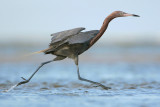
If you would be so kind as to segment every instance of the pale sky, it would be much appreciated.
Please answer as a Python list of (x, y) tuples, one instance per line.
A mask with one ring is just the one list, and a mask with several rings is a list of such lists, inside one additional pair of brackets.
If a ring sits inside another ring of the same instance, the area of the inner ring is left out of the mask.
[(38, 41), (50, 40), (50, 34), (52, 33), (70, 29), (77, 27), (84, 27), (88, 30), (98, 30), (101, 26), (105, 17), (114, 11), (119, 10), (129, 13), (137, 14), (141, 16), (140, 18), (134, 17), (117, 18), (110, 23), (109, 27), (106, 32), (105, 35), (115, 34), (120, 36), (125, 34), (153, 36), (156, 36), (160, 34), (160, 0), (0, 0), (0, 41), (13, 41), (17, 40), (17, 41), (21, 40), (23, 41), (27, 40), (31, 40), (35, 41), (36, 37)]

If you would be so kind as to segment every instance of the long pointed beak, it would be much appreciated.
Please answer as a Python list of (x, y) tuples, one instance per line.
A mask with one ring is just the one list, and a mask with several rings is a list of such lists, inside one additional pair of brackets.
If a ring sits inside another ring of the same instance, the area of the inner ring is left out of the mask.
[(138, 15), (132, 14), (132, 16), (137, 17), (141, 17)]
[(126, 14), (123, 15), (125, 16), (129, 16), (140, 17), (139, 15), (126, 13)]

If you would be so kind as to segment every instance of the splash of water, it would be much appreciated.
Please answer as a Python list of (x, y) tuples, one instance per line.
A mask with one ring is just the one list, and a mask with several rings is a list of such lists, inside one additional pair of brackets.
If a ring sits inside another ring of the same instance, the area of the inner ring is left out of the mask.
[(13, 85), (11, 88), (10, 88), (6, 90), (2, 91), (4, 92), (8, 92), (12, 90), (16, 87), (17, 87), (18, 84)]

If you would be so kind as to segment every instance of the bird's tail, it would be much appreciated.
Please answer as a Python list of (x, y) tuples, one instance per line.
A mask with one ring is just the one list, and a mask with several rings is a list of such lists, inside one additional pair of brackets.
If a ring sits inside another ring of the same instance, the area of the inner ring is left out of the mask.
[(49, 47), (48, 49), (46, 49), (39, 51), (34, 52), (24, 55), (26, 57), (36, 54), (44, 52), (50, 49)]

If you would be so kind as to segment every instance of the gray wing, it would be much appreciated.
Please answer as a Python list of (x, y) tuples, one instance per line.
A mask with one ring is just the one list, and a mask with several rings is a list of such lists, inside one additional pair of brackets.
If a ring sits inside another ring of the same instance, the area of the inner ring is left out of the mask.
[(51, 36), (53, 36), (51, 40), (51, 44), (54, 43), (65, 40), (67, 38), (70, 36), (75, 35), (79, 33), (86, 28), (80, 27), (78, 28), (71, 29), (69, 30), (63, 31), (56, 33), (51, 34)]
[[(93, 31), (81, 32), (75, 35), (67, 36), (66, 40), (64, 37), (64, 39), (60, 41), (60, 40), (57, 42), (53, 42), (55, 43), (51, 42), (50, 47), (50, 49), (44, 52), (46, 53), (50, 53), (54, 51), (60, 46), (67, 43), (68, 44), (72, 44), (70, 45), (75, 44), (84, 44), (82, 45), (86, 44), (90, 43), (90, 42), (99, 32), (99, 30), (91, 30)], [(82, 48), (84, 48), (83, 46)]]
[(82, 32), (76, 35), (72, 36), (65, 41), (68, 42), (70, 44), (83, 43), (89, 43), (99, 32), (99, 30), (90, 30), (92, 31)]

